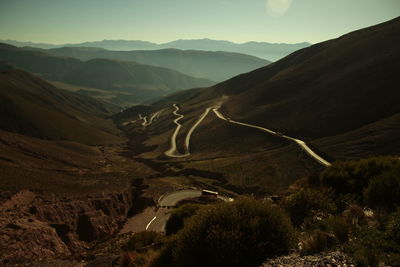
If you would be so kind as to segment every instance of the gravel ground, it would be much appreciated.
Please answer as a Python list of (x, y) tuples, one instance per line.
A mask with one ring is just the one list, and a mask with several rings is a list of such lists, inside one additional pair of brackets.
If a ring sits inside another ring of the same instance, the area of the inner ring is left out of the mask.
[(288, 267), (286, 266), (293, 267), (355, 267), (354, 263), (350, 257), (343, 253), (338, 251), (331, 252), (326, 252), (319, 254), (312, 255), (306, 256), (300, 256), (299, 254), (295, 253), (289, 255), (271, 259), (264, 263), (261, 267)]

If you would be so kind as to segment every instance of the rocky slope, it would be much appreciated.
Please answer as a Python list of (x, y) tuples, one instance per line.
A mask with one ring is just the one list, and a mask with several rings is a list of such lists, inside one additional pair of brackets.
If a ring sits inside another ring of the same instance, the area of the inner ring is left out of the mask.
[(44, 258), (63, 258), (71, 256), (76, 258), (99, 242), (107, 239), (118, 232), (119, 228), (125, 220), (134, 203), (137, 203), (138, 192), (134, 186), (121, 193), (96, 195), (85, 198), (67, 199), (59, 199), (55, 197), (46, 199), (31, 191), (21, 191), (11, 196), (7, 196), (3, 193), (3, 201), (0, 206), (0, 264), (14, 263), (13, 264), (26, 262), (30, 260), (40, 260)]

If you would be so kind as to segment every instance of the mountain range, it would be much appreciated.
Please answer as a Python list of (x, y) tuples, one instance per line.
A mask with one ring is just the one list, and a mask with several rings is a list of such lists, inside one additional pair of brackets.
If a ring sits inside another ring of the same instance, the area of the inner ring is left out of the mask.
[[(196, 78), (165, 68), (140, 64), (134, 62), (103, 59), (95, 59), (84, 62), (78, 59), (70, 57), (55, 56), (41, 51), (33, 50), (27, 50), (4, 44), (0, 44), (0, 60), (14, 65), (25, 70), (40, 75), (44, 78), (53, 81), (58, 81), (85, 87), (102, 89), (109, 92), (113, 92), (114, 103), (138, 103), (155, 97), (159, 97), (178, 90), (194, 87), (202, 87), (212, 85), (211, 81), (204, 79)], [(97, 91), (92, 91), (82, 88), (77, 90), (82, 90), (94, 95), (100, 93)]]
[(87, 60), (100, 58), (117, 60), (130, 61), (148, 65), (162, 67), (177, 71), (195, 77), (202, 78), (217, 82), (223, 81), (239, 74), (247, 72), (269, 64), (271, 62), (256, 57), (243, 54), (227, 52), (217, 52), (190, 50), (169, 49), (141, 51), (112, 51), (98, 48), (82, 47), (65, 47), (43, 50), (41, 51), (55, 56), (68, 57), (73, 57), (82, 60)]
[(137, 40), (106, 40), (90, 42), (86, 42), (73, 44), (62, 44), (58, 45), (41, 43), (23, 42), (11, 40), (0, 40), (2, 42), (21, 47), (28, 46), (46, 49), (65, 47), (95, 47), (110, 50), (122, 51), (137, 50), (156, 50), (170, 48), (189, 50), (221, 51), (241, 53), (251, 55), (272, 61), (276, 61), (297, 50), (303, 48), (310, 46), (311, 44), (306, 42), (293, 44), (281, 43), (255, 42), (237, 43), (221, 40), (214, 40), (205, 38), (207, 39), (177, 40), (159, 44), (150, 42)]
[[(271, 224), (294, 223), (293, 237), (288, 237), (287, 242), (313, 247), (316, 240), (325, 240), (315, 246), (324, 251), (307, 258), (314, 260), (320, 257), (323, 264), (329, 259), (334, 265), (349, 256), (328, 256), (326, 249), (357, 248), (376, 240), (398, 254), (397, 244), (378, 239), (374, 235), (393, 236), (398, 220), (394, 221), (386, 207), (363, 209), (367, 193), (378, 192), (376, 199), (385, 205), (388, 200), (398, 204), (398, 162), (400, 147), (400, 84), (397, 74), (400, 67), (400, 17), (393, 20), (298, 50), (273, 63), (251, 56), (234, 53), (168, 49), (148, 51), (110, 51), (102, 48), (74, 47), (44, 49), (0, 44), (0, 244), (0, 262), (7, 266), (23, 265), (36, 266), (101, 266), (148, 260), (156, 264), (175, 259), (173, 247), (182, 245), (182, 235), (187, 236), (187, 245), (196, 241), (195, 253), (205, 244), (216, 244), (217, 252), (233, 249), (229, 255), (239, 255), (254, 242), (236, 238), (257, 232), (259, 221), (269, 228), (271, 218), (291, 215)], [(179, 201), (196, 205), (179, 205), (179, 208), (208, 204), (186, 222), (177, 235), (167, 239), (152, 230), (163, 232), (171, 214), (181, 214), (173, 210)], [(184, 229), (188, 225), (196, 226), (195, 230), (217, 227), (201, 238)], [(214, 80), (188, 76), (185, 71), (196, 73), (205, 74), (217, 73), (219, 78)], [(260, 198), (242, 206), (239, 197), (250, 194)], [(274, 242), (259, 242), (259, 247), (282, 247)], [(206, 214), (215, 214), (217, 219), (206, 219), (207, 224), (198, 224)], [(141, 104), (121, 110), (122, 101)], [(244, 218), (254, 226), (236, 227)], [(287, 230), (271, 231), (266, 227), (263, 232), (280, 235)], [(361, 159), (369, 156), (393, 156), (390, 160), (383, 157), (376, 159)], [(272, 212), (253, 212), (252, 208), (263, 211), (262, 204)], [(234, 234), (225, 234), (226, 225), (235, 230)], [(233, 220), (225, 220), (231, 211), (235, 212)], [(298, 254), (316, 251), (299, 249)], [(290, 261), (295, 252), (283, 257)], [(240, 210), (246, 211), (242, 217), (236, 217)], [(225, 76), (234, 76), (215, 84)], [(368, 191), (377, 184), (377, 191)], [(303, 218), (298, 224), (293, 218)], [(296, 232), (305, 232), (298, 238)]]
[[(400, 149), (399, 137), (400, 133), (400, 85), (396, 75), (400, 65), (400, 53), (397, 45), (400, 40), (400, 18), (391, 21), (347, 34), (338, 38), (317, 44), (295, 52), (281, 60), (259, 69), (233, 78), (206, 89), (179, 92), (153, 105), (153, 112), (162, 109), (174, 110), (171, 104), (178, 104), (180, 113), (184, 116), (178, 138), (178, 148), (184, 146), (183, 141), (191, 128), (207, 108), (221, 106), (219, 110), (227, 117), (233, 120), (267, 128), (278, 133), (305, 141), (318, 153), (330, 161), (341, 159), (351, 159), (376, 155), (396, 155)], [(197, 129), (191, 142), (192, 151), (189, 157), (197, 163), (184, 164), (188, 167), (194, 167), (209, 171), (221, 171), (227, 176), (230, 183), (243, 186), (261, 186), (270, 190), (285, 187), (294, 181), (295, 177), (310, 175), (317, 166), (295, 143), (262, 132), (256, 129), (233, 124), (219, 119), (210, 111), (207, 116)], [(167, 121), (176, 117), (164, 115), (153, 133), (157, 136), (158, 144), (150, 137), (156, 148), (153, 152), (144, 155), (163, 154), (168, 148), (168, 138), (170, 131)], [(222, 159), (216, 163), (215, 158)]]

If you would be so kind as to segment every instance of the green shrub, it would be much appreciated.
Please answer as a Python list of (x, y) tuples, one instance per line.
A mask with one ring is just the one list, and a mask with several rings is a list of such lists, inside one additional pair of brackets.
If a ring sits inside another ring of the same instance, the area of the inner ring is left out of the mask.
[(379, 263), (383, 256), (383, 251), (387, 246), (387, 242), (383, 237), (383, 233), (374, 228), (366, 227), (362, 227), (358, 232), (353, 240), (345, 247), (345, 251), (354, 259), (358, 266), (378, 266)]
[(378, 266), (379, 262), (381, 261), (392, 266), (400, 266), (400, 207), (398, 210), (390, 215), (382, 231), (372, 227), (365, 226), (359, 229), (352, 241), (344, 248), (354, 259), (359, 266)]
[(174, 264), (172, 256), (172, 246), (173, 242), (169, 242), (159, 251), (159, 255), (153, 260), (150, 266), (153, 267), (165, 267), (174, 266)]
[(135, 233), (130, 239), (127, 244), (125, 248), (125, 249), (130, 251), (139, 249), (148, 246), (152, 244), (161, 242), (163, 237), (162, 234), (152, 231), (144, 231), (136, 233)]
[(184, 204), (173, 211), (165, 226), (166, 235), (176, 234), (179, 230), (183, 228), (184, 222), (186, 219), (194, 215), (201, 206), (197, 204)]
[(336, 195), (334, 198), (334, 200), (338, 210), (338, 213), (345, 211), (350, 205), (357, 205), (359, 202), (359, 197), (358, 197), (353, 194), (342, 194), (340, 195)]
[(388, 257), (386, 258), (386, 262), (392, 266), (400, 266), (400, 208), (398, 208), (397, 211), (393, 212), (389, 217), (389, 218), (385, 227), (385, 237), (388, 243), (388, 246), (386, 250)]
[(266, 202), (262, 202), (251, 198), (236, 199), (235, 202), (218, 204), (207, 209), (201, 209), (198, 213), (187, 220), (183, 229), (177, 233), (173, 246), (173, 250), (174, 266), (256, 266), (269, 257), (286, 253), (294, 245), (295, 234), (294, 230), (287, 215), (278, 207)]
[(329, 232), (333, 234), (340, 243), (344, 243), (348, 241), (351, 228), (351, 227), (344, 218), (340, 217), (330, 217), (326, 222), (326, 227)]
[(400, 204), (400, 166), (389, 171), (380, 174), (376, 176), (371, 179), (368, 186), (364, 192), (364, 199), (366, 204), (372, 207), (377, 208), (393, 209)]
[(400, 254), (400, 208), (398, 208), (397, 211), (393, 212), (390, 216), (385, 228), (385, 234), (387, 239), (393, 242), (393, 245), (397, 245), (397, 249), (396, 249)]
[(301, 225), (305, 219), (310, 217), (314, 215), (319, 212), (328, 212), (326, 213), (334, 212), (336, 208), (334, 203), (329, 196), (329, 192), (326, 192), (315, 189), (300, 189), (299, 191), (291, 195), (285, 200), (283, 204), (285, 209), (288, 213), (294, 225), (297, 226)]
[(362, 207), (356, 204), (350, 204), (343, 213), (344, 218), (346, 219), (348, 223), (352, 225), (356, 228), (360, 226), (363, 226), (367, 224), (368, 222), (367, 218)]
[(328, 249), (332, 247), (337, 244), (337, 241), (335, 237), (331, 234), (330, 233), (318, 230), (315, 230), (309, 234), (307, 234), (305, 238), (302, 239), (302, 247), (301, 254), (306, 255), (314, 254)]
[(363, 191), (368, 185), (371, 178), (378, 176), (385, 172), (390, 171), (399, 166), (400, 162), (397, 158), (389, 157), (377, 157), (375, 158), (363, 159), (356, 161), (349, 161), (335, 162), (328, 168), (321, 173), (321, 180), (322, 184), (332, 187), (336, 192), (338, 194), (355, 194), (361, 198)]

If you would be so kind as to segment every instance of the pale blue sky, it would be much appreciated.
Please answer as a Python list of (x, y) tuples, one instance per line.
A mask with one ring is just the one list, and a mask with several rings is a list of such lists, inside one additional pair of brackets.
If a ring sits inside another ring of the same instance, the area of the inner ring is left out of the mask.
[(400, 15), (400, 0), (0, 0), (0, 39), (53, 43), (74, 43), (107, 39), (145, 40), (158, 43), (181, 39), (190, 39), (207, 38), (240, 42), (252, 41), (283, 42), (293, 43), (306, 41), (314, 43), (333, 38), (348, 32), (395, 18)]

